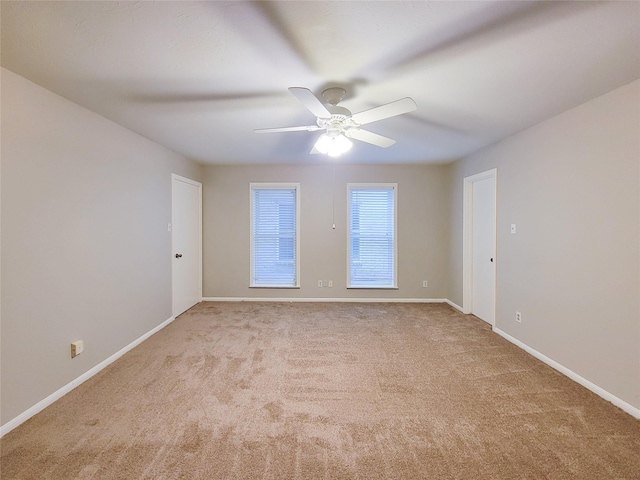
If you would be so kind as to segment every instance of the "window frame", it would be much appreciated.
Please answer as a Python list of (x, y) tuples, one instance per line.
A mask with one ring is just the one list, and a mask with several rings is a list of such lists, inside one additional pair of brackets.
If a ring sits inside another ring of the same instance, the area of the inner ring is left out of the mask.
[[(398, 212), (398, 183), (347, 183), (347, 216), (346, 220), (347, 226), (346, 230), (347, 238), (347, 289), (382, 289), (387, 290), (394, 289), (398, 289)], [(393, 209), (393, 273), (392, 284), (388, 285), (353, 285), (351, 277), (351, 258), (352, 246), (351, 223), (351, 213), (352, 209), (351, 194), (352, 190), (387, 190), (392, 189), (394, 202)]]
[[(250, 238), (250, 271), (249, 288), (264, 288), (291, 289), (300, 288), (300, 183), (282, 182), (283, 183), (265, 182), (250, 182), (249, 187), (249, 200), (250, 230), (249, 234)], [(254, 256), (255, 252), (254, 225), (254, 190), (289, 190), (291, 189), (295, 190), (295, 274), (295, 285), (260, 284), (255, 282), (255, 260)]]

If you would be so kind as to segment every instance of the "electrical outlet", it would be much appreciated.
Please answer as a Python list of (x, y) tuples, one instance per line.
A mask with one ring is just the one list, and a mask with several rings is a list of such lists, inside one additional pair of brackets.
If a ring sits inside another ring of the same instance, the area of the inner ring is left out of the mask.
[(81, 340), (77, 340), (79, 341), (72, 342), (71, 345), (71, 357), (73, 358), (82, 353), (84, 348), (83, 345), (83, 341)]
[(423, 288), (427, 288), (428, 286), (428, 282), (427, 280), (423, 280), (422, 284)]
[(331, 288), (333, 287), (333, 282), (334, 281), (330, 280), (328, 282), (328, 287)]
[(522, 316), (521, 312), (516, 311), (516, 320), (519, 324), (520, 323), (522, 322)]
[(323, 282), (322, 280), (318, 280), (318, 287), (323, 287)]

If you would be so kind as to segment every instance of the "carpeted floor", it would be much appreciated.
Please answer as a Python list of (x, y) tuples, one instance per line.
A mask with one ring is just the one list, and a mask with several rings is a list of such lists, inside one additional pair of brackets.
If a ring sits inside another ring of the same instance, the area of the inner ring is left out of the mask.
[(442, 304), (202, 303), (1, 440), (1, 479), (537, 479), (640, 479), (640, 422), (492, 333), (488, 325)]

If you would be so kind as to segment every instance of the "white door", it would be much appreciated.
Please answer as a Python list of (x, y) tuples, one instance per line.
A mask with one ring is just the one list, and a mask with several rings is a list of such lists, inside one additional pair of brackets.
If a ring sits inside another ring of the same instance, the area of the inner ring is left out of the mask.
[(472, 313), (494, 326), (495, 324), (496, 278), (496, 199), (497, 169), (493, 169), (464, 178), (463, 195), (463, 313)]
[(202, 300), (202, 290), (201, 217), (202, 188), (200, 183), (172, 174), (172, 274), (173, 316), (176, 317)]
[(493, 325), (495, 317), (495, 290), (496, 262), (495, 253), (496, 237), (495, 210), (496, 200), (495, 196), (496, 188), (496, 181), (494, 176), (472, 182), (473, 211), (472, 216), (472, 313), (483, 320)]

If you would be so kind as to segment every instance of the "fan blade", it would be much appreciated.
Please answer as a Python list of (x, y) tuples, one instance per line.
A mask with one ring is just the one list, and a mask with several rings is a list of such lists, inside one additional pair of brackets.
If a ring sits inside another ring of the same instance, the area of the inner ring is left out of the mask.
[(363, 125), (391, 117), (407, 113), (416, 110), (417, 106), (414, 100), (409, 97), (405, 97), (405, 98), (355, 114), (351, 116), (351, 119), (359, 125)]
[(331, 114), (325, 106), (309, 89), (302, 87), (290, 87), (288, 90), (309, 110), (317, 117), (324, 118), (330, 118)]
[(347, 137), (351, 138), (375, 145), (381, 147), (386, 148), (396, 143), (396, 141), (387, 137), (365, 130), (359, 129), (351, 129), (345, 132)]
[(287, 127), (277, 128), (255, 129), (254, 128), (254, 132), (259, 133), (275, 133), (279, 132), (302, 131), (314, 131), (324, 129), (316, 125), (308, 125), (310, 126)]

